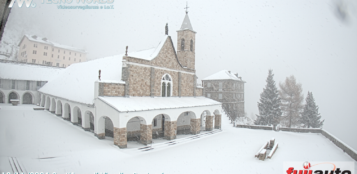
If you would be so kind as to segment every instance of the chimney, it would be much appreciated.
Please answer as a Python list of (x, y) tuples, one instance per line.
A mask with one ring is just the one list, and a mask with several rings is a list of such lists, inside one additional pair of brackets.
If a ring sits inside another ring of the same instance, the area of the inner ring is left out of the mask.
[(47, 38), (42, 38), (43, 41), (47, 41)]
[(227, 71), (229, 72), (230, 75), (231, 73), (231, 71)]
[(35, 35), (33, 35), (32, 38), (37, 39), (37, 36)]
[(234, 74), (238, 79), (238, 73)]

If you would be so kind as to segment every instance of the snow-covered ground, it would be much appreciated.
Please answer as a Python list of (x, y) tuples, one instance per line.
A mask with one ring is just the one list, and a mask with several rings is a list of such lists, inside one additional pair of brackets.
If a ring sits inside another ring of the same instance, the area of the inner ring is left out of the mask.
[[(353, 161), (357, 170), (357, 163), (350, 157), (321, 134), (281, 132), (233, 128), (226, 116), (222, 116), (222, 131), (217, 131), (211, 135), (203, 131), (199, 138), (192, 138), (193, 135), (180, 135), (176, 140), (177, 144), (169, 145), (167, 140), (159, 139), (154, 139), (153, 149), (149, 151), (144, 151), (137, 149), (145, 146), (134, 142), (128, 142), (128, 149), (120, 149), (113, 144), (113, 139), (107, 137), (103, 140), (97, 139), (93, 133), (86, 131), (46, 111), (33, 111), (34, 105), (28, 105), (12, 106), (8, 104), (0, 104), (0, 172), (12, 172), (9, 162), (9, 158), (17, 163), (28, 172), (54, 172), (61, 173), (70, 172), (85, 174), (97, 172), (117, 173), (163, 173), (167, 174), (176, 173), (244, 173), (248, 174), (257, 173), (283, 173), (283, 163), (289, 161)], [(272, 159), (261, 161), (254, 157), (255, 154), (264, 143), (274, 137), (280, 145)]]

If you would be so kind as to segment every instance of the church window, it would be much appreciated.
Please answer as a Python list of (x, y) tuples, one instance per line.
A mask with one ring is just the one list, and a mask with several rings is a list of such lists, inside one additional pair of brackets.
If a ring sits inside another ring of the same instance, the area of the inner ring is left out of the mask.
[(183, 39), (181, 39), (181, 51), (184, 51), (185, 47), (185, 40)]
[(193, 40), (191, 40), (190, 43), (190, 51), (193, 51)]
[(168, 97), (172, 96), (172, 80), (170, 76), (171, 75), (165, 74), (162, 78), (161, 82), (162, 84), (161, 89), (162, 93), (162, 97)]

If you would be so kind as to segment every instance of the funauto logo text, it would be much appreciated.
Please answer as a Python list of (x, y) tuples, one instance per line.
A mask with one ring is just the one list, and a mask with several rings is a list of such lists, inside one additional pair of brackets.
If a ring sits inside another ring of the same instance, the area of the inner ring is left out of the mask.
[(306, 161), (304, 162), (284, 162), (284, 174), (355, 174), (354, 166), (354, 162), (310, 162)]

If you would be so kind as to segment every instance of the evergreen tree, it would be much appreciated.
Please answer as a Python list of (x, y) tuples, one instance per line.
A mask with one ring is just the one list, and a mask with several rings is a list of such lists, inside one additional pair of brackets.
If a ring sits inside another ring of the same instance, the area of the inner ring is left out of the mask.
[(256, 125), (272, 125), (275, 127), (280, 122), (280, 118), (282, 114), (280, 107), (281, 103), (275, 83), (273, 79), (274, 73), (273, 75), (272, 70), (269, 70), (269, 74), (266, 81), (267, 82), (266, 86), (260, 96), (260, 102), (258, 102), (259, 115), (257, 115), (257, 118), (255, 122)]
[(319, 107), (315, 104), (315, 101), (313, 97), (312, 92), (308, 92), (308, 95), (306, 99), (306, 103), (304, 107), (303, 111), (301, 115), (301, 123), (305, 125), (303, 126), (308, 128), (312, 127), (313, 128), (318, 128), (322, 127), (324, 120), (320, 121), (321, 117), (319, 113), (318, 112)]

